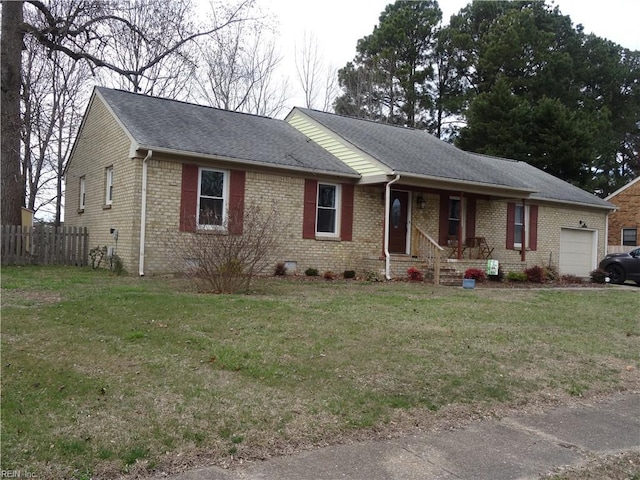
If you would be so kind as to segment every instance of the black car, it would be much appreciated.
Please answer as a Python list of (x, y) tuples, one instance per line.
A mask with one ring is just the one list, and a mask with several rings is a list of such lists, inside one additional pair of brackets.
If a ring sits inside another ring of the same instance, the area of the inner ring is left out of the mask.
[(599, 268), (607, 272), (611, 283), (621, 284), (628, 280), (634, 281), (640, 285), (640, 247), (628, 253), (608, 254), (599, 264)]

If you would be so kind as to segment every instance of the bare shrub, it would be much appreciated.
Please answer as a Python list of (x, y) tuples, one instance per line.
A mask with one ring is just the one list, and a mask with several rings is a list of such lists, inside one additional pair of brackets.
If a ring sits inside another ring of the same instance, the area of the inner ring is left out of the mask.
[[(235, 293), (248, 288), (252, 278), (267, 268), (279, 246), (280, 234), (284, 229), (280, 221), (280, 217), (275, 207), (267, 211), (254, 203), (236, 212), (229, 212), (228, 219), (220, 228), (213, 230), (194, 229), (193, 233), (186, 234), (180, 247), (179, 255), (188, 262), (187, 276), (214, 293)], [(241, 223), (241, 232), (237, 229)]]

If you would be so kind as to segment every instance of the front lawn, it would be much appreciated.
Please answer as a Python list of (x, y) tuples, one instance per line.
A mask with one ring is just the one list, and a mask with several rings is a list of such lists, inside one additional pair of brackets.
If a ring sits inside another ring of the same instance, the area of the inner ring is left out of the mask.
[(255, 459), (349, 439), (398, 434), (414, 428), (426, 428), (460, 414), (475, 416), (506, 408), (637, 388), (640, 344), (640, 292), (613, 287), (577, 290), (468, 290), (407, 282), (373, 283), (354, 281), (292, 281), (282, 277), (257, 280), (251, 294), (218, 296), (195, 293), (177, 279), (116, 277), (107, 272), (72, 268), (6, 267), (2, 268), (2, 470), (26, 472), (42, 478), (114, 478), (129, 471), (130, 475), (176, 470), (197, 464), (231, 465), (241, 459)]

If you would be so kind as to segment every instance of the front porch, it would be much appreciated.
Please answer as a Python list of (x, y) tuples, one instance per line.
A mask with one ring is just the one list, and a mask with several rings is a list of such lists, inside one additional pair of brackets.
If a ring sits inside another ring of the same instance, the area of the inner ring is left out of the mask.
[[(407, 278), (407, 270), (413, 266), (424, 274), (425, 281), (438, 285), (461, 286), (465, 270), (475, 268), (486, 272), (487, 260), (498, 260), (503, 271), (522, 271), (526, 266), (526, 262), (518, 261), (504, 261), (494, 255), (495, 248), (482, 237), (473, 237), (460, 245), (453, 241), (445, 246), (441, 246), (429, 235), (414, 224), (410, 254), (390, 253), (389, 270), (391, 278)], [(376, 266), (380, 266), (379, 270), (385, 273), (384, 262), (384, 257), (371, 260)]]

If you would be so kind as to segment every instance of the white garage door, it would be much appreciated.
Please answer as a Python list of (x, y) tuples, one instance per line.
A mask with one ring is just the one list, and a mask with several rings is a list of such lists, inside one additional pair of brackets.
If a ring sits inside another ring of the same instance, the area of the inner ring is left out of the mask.
[(595, 268), (594, 262), (595, 242), (595, 232), (582, 230), (570, 229), (561, 229), (559, 264), (560, 274), (565, 275), (569, 274), (584, 277), (589, 277), (590, 272)]

